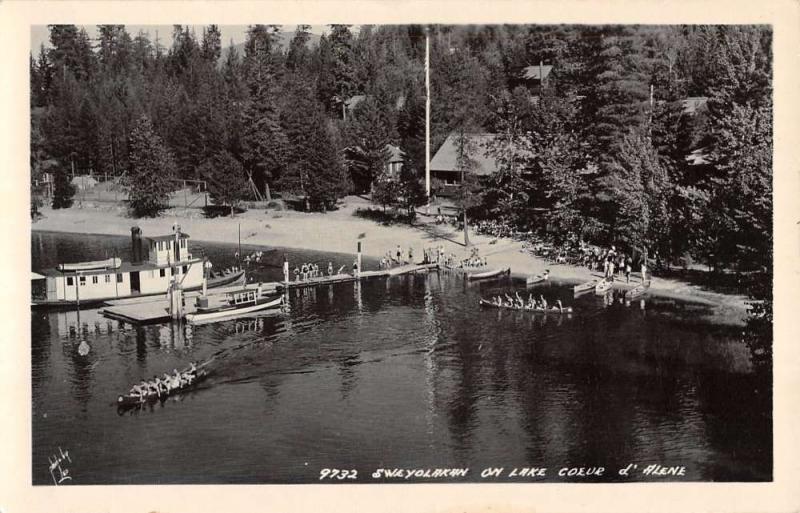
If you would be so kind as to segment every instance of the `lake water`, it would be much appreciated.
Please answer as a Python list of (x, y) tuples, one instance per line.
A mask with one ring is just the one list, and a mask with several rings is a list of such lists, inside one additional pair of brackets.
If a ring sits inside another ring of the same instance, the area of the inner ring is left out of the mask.
[[(76, 311), (31, 310), (33, 484), (53, 484), (47, 458), (68, 450), (71, 484), (252, 483), (317, 483), (323, 468), (343, 469), (358, 482), (427, 482), (432, 478), (373, 478), (378, 469), (469, 468), (466, 478), (444, 478), (435, 481), (767, 481), (772, 479), (772, 402), (770, 381), (754, 371), (739, 328), (709, 323), (702, 305), (649, 298), (629, 305), (588, 294), (573, 299), (570, 284), (553, 283), (533, 289), (551, 302), (559, 298), (577, 310), (570, 317), (480, 309), (478, 298), (523, 289), (525, 284), (502, 279), (473, 285), (452, 274), (432, 273), (290, 291), (290, 312), (192, 327), (176, 324), (137, 326), (104, 319), (94, 308), (80, 311), (82, 332), (76, 333)], [(141, 379), (212, 358), (210, 378), (189, 394), (142, 410), (118, 414), (114, 399)], [(130, 256), (128, 238), (33, 232), (32, 267), (37, 270), (64, 262)], [(289, 261), (350, 266), (353, 256), (286, 250)], [(249, 274), (254, 280), (279, 281), (284, 250), (271, 250), (265, 263)], [(233, 246), (196, 242), (220, 269), (235, 264)], [(685, 466), (684, 476), (658, 477), (640, 472), (649, 465)], [(604, 467), (600, 477), (558, 476), (560, 468)], [(514, 467), (547, 467), (546, 477), (522, 478), (508, 475)], [(482, 469), (502, 466), (501, 477), (480, 478)], [(85, 357), (77, 352), (81, 335), (92, 349)], [(638, 464), (629, 477), (619, 477), (617, 469)], [(375, 261), (366, 259), (365, 267), (376, 268)]]

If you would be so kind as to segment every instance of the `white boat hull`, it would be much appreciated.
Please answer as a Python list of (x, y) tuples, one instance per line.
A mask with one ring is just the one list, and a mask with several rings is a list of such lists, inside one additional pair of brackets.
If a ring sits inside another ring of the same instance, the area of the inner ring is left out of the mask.
[(67, 263), (59, 264), (58, 269), (65, 272), (75, 272), (95, 270), (106, 269), (116, 269), (120, 267), (122, 263), (120, 258), (115, 257), (104, 260), (73, 263)]
[(199, 312), (185, 315), (187, 321), (194, 324), (206, 322), (211, 322), (261, 311), (268, 309), (275, 308), (281, 305), (283, 301), (282, 295), (274, 300), (259, 304), (249, 306), (229, 308), (214, 311), (204, 312)]

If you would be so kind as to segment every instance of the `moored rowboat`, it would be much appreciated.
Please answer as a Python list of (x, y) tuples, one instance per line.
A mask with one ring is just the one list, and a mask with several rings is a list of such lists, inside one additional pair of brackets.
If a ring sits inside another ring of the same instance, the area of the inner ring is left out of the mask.
[(608, 279), (604, 279), (598, 283), (595, 287), (595, 293), (598, 295), (605, 295), (612, 287), (612, 281)]
[(524, 307), (522, 308), (516, 306), (500, 305), (487, 300), (481, 299), (479, 305), (485, 307), (529, 312), (544, 313), (552, 313), (556, 314), (567, 313), (572, 313), (573, 311), (572, 307), (565, 307), (561, 309), (557, 306), (547, 309), (536, 308), (532, 309)]
[(646, 293), (650, 285), (650, 281), (647, 281), (628, 291), (625, 294), (625, 299), (632, 299), (640, 296)]
[(574, 289), (574, 294), (578, 294), (590, 291), (594, 289), (598, 284), (600, 280), (594, 278), (593, 280), (574, 286), (573, 291)]
[(531, 276), (526, 277), (526, 285), (529, 286), (544, 282), (548, 280), (549, 274), (547, 271), (545, 273), (537, 275)]
[(493, 278), (505, 275), (510, 274), (510, 267), (505, 268), (490, 270), (482, 272), (472, 273), (467, 272), (465, 277), (469, 280), (473, 280), (486, 279)]
[(186, 320), (191, 323), (211, 322), (236, 316), (248, 314), (274, 308), (279, 308), (283, 303), (283, 295), (262, 297), (256, 297), (257, 292), (247, 289), (234, 293), (229, 293), (231, 299), (229, 303), (217, 307), (207, 308), (206, 309), (198, 308), (197, 312), (186, 315)]

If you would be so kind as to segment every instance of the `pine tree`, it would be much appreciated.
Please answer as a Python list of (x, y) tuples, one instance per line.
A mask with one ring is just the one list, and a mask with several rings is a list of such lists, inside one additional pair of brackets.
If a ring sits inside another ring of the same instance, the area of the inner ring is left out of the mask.
[(203, 59), (215, 66), (221, 55), (221, 33), (218, 25), (213, 25), (213, 24), (203, 29), (203, 35), (200, 54)]
[(230, 207), (230, 215), (234, 215), (235, 209), (247, 196), (249, 192), (249, 184), (243, 166), (228, 151), (221, 151), (210, 158), (200, 167), (199, 174), (207, 183), (208, 190), (216, 206), (226, 205)]
[(173, 179), (176, 173), (176, 167), (171, 153), (162, 140), (155, 132), (148, 116), (142, 116), (134, 126), (130, 134), (129, 149), (129, 168), (124, 180), (128, 190), (129, 202), (133, 215), (138, 217), (147, 216), (157, 216), (168, 204), (169, 194), (173, 189)]
[(390, 151), (387, 146), (390, 142), (389, 133), (389, 123), (383, 115), (374, 97), (368, 97), (356, 107), (351, 122), (348, 153), (349, 164), (353, 183), (358, 193), (363, 193), (369, 190), (373, 181), (382, 175), (391, 155)]
[(612, 196), (616, 208), (612, 226), (615, 241), (619, 241), (630, 250), (635, 250), (647, 255), (652, 250), (663, 250), (668, 242), (667, 236), (669, 235), (668, 196), (672, 189), (667, 177), (667, 173), (660, 164), (658, 157), (647, 138), (640, 132), (632, 131), (623, 138), (616, 158), (610, 165), (610, 172), (607, 178), (607, 188)]
[(308, 207), (316, 209), (326, 209), (332, 207), (337, 199), (345, 194), (348, 189), (348, 182), (346, 177), (324, 115), (319, 105), (314, 99), (312, 90), (303, 82), (297, 82), (290, 85), (293, 94), (283, 113), (282, 122), (291, 145), (292, 158), (279, 180), (278, 184), (284, 192), (293, 193), (306, 198)]
[(357, 93), (358, 86), (356, 82), (353, 45), (354, 45), (353, 35), (350, 29), (350, 25), (332, 24), (329, 38), (330, 46), (333, 57), (333, 75), (335, 87), (335, 99), (337, 104), (341, 105)]
[(68, 208), (72, 206), (75, 189), (70, 180), (70, 174), (65, 168), (58, 168), (54, 173), (54, 186), (52, 202), (52, 207), (55, 209)]
[(311, 50), (307, 47), (311, 36), (310, 30), (311, 26), (302, 24), (297, 26), (295, 33), (290, 43), (286, 59), (286, 68), (291, 71), (299, 73), (303, 73), (308, 72), (311, 59)]

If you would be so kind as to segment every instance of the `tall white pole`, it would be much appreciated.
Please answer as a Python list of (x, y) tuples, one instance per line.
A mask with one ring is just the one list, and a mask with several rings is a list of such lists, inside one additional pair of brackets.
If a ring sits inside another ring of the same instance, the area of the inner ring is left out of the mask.
[(425, 63), (426, 85), (426, 99), (425, 150), (426, 157), (425, 164), (425, 177), (426, 195), (430, 203), (430, 118), (430, 68), (429, 61), (430, 57), (429, 30), (426, 30), (426, 44)]

